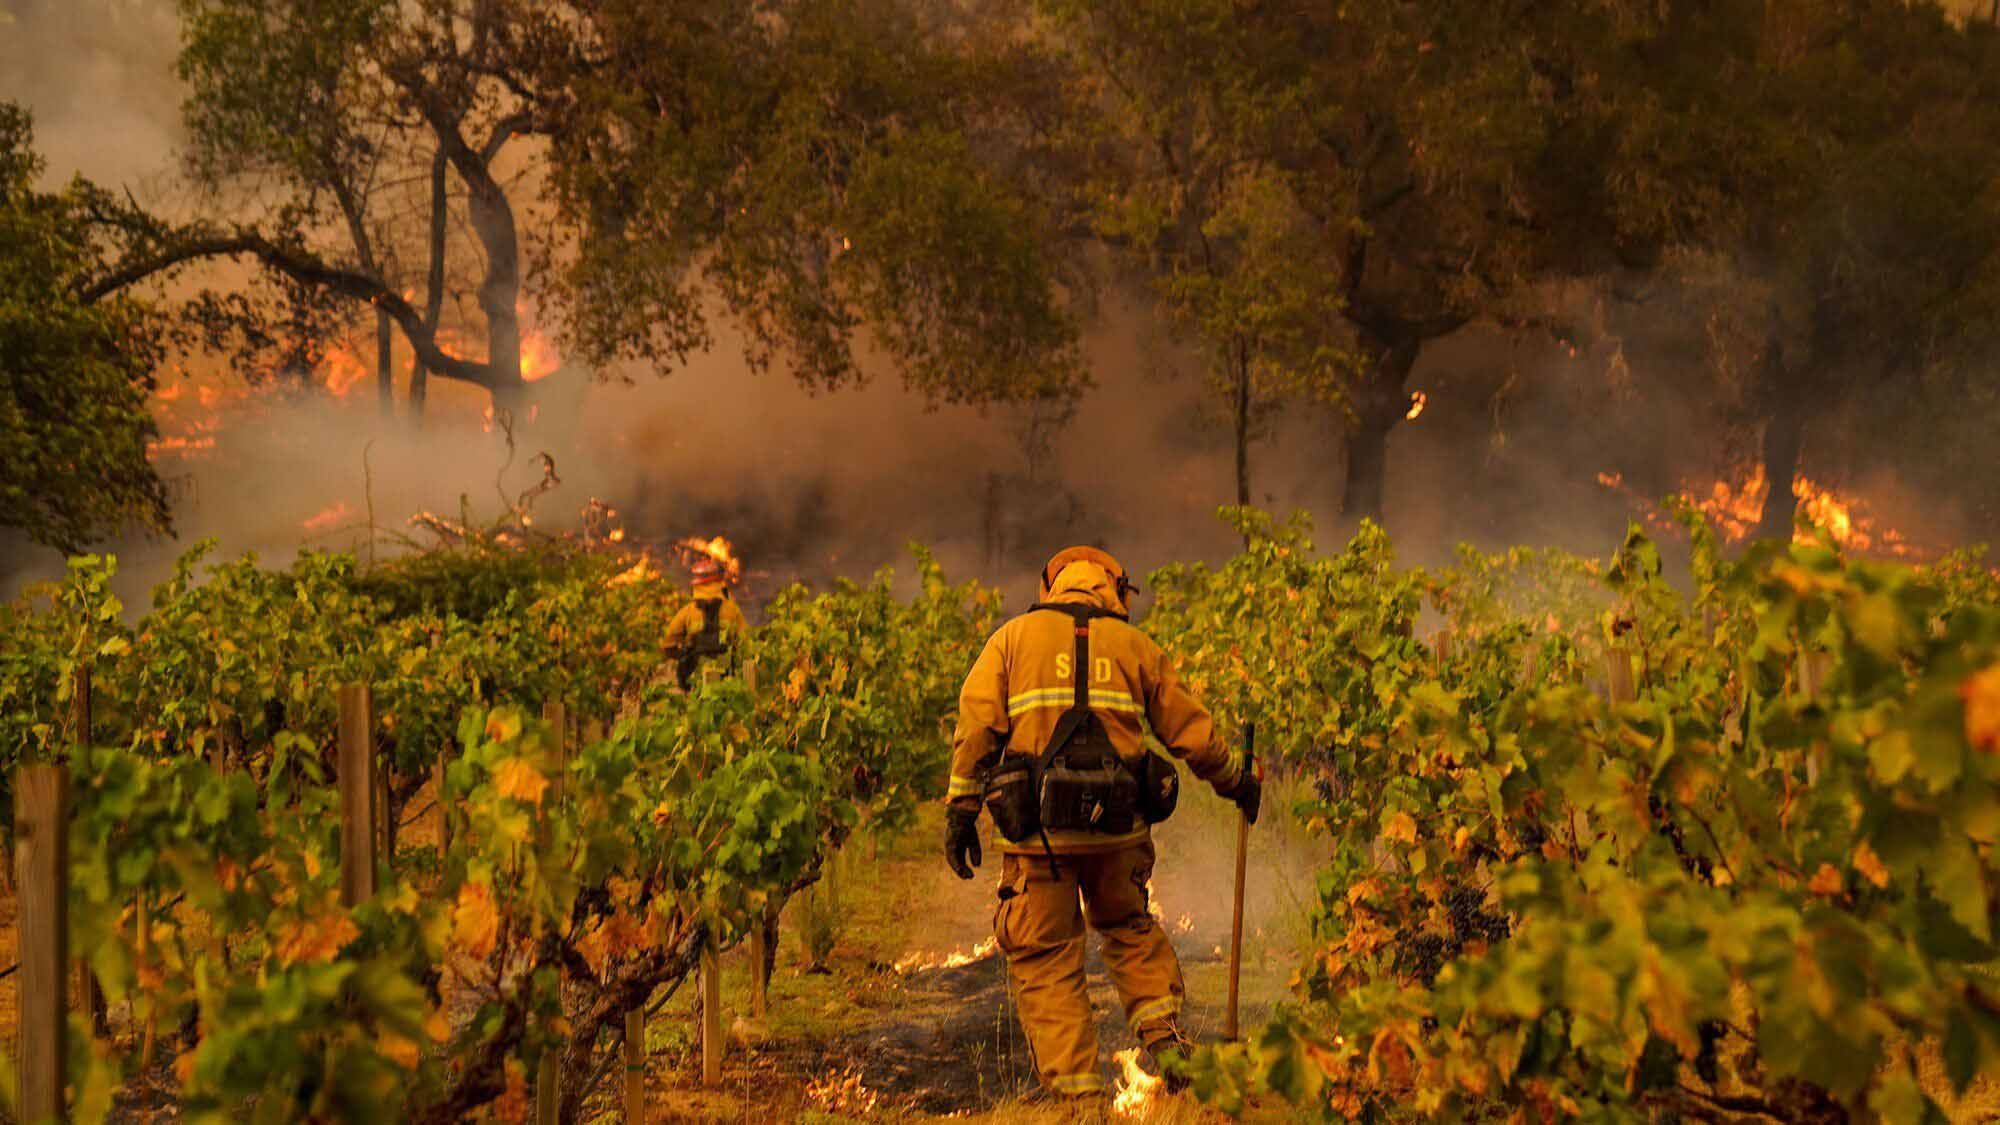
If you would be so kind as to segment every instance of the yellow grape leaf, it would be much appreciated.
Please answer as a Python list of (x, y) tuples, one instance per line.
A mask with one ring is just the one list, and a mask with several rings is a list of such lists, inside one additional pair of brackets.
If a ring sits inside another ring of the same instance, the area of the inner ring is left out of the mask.
[(1878, 889), (1886, 887), (1890, 878), (1890, 872), (1865, 839), (1857, 844), (1851, 856), (1852, 866)]
[(1996, 664), (1969, 677), (1960, 684), (1959, 692), (1964, 702), (1964, 721), (1967, 740), (1976, 749), (2000, 754), (2000, 664)]
[(196, 1047), (180, 1053), (175, 1058), (172, 1068), (177, 1080), (182, 1086), (186, 1086), (191, 1079), (194, 1071), (197, 1051), (199, 1045)]
[(451, 1031), (448, 1019), (442, 1009), (432, 1010), (426, 1019), (424, 1026), (425, 1033), (435, 1042), (443, 1043), (449, 1040), (451, 1036)]
[(281, 963), (288, 966), (306, 962), (330, 962), (347, 943), (359, 936), (358, 928), (345, 912), (328, 912), (300, 920), (290, 920), (279, 923), (275, 953)]
[(1840, 871), (1828, 864), (1822, 863), (1809, 882), (1808, 889), (1814, 894), (1829, 897), (1839, 895), (1844, 887), (1844, 881)]
[(315, 849), (308, 848), (303, 853), (303, 862), (308, 878), (317, 878), (322, 869), (322, 862)]
[(574, 944), (576, 950), (589, 967), (593, 975), (601, 980), (604, 976), (606, 963), (609, 958), (611, 941), (605, 926), (601, 922), (585, 932)]
[(503, 1092), (493, 1104), (493, 1115), (498, 1120), (511, 1123), (519, 1123), (527, 1120), (529, 1108), (525, 1075), (520, 1063), (511, 1057), (505, 1063), (506, 1077)]
[(510, 757), (499, 764), (494, 773), (496, 787), (501, 795), (537, 805), (549, 784), (548, 779), (531, 763), (521, 757)]
[(496, 906), (489, 887), (485, 883), (470, 881), (462, 885), (453, 914), (453, 940), (467, 953), (476, 959), (483, 959), (489, 955), (497, 942), (499, 922)]
[(420, 1062), (420, 1050), (418, 1044), (394, 1032), (384, 1032), (378, 1040), (377, 1046), (381, 1053), (406, 1070), (415, 1070)]
[(802, 700), (807, 677), (804, 667), (794, 667), (783, 688), (783, 693), (787, 701), (796, 704)]
[(1401, 842), (1407, 844), (1414, 844), (1416, 839), (1416, 823), (1408, 812), (1398, 811), (1389, 817), (1383, 828), (1383, 837), (1388, 840)]

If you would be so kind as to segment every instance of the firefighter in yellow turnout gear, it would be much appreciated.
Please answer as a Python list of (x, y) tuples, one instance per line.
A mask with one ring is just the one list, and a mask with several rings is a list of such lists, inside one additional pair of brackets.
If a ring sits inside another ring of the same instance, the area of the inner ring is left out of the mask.
[(1096, 931), (1131, 1029), (1156, 1059), (1161, 1050), (1181, 1044), (1182, 973), (1168, 936), (1150, 913), (1146, 895), (1155, 857), (1149, 826), (1172, 810), (1176, 772), (1143, 743), (1148, 730), (1199, 777), (1255, 817), (1261, 786), (1239, 757), (1215, 741), (1211, 716), (1177, 680), (1163, 651), (1126, 619), (1131, 586), (1117, 560), (1099, 549), (1083, 547), (1061, 551), (1044, 567), (1039, 605), (1005, 624), (985, 645), (962, 689), (949, 778), (946, 860), (961, 878), (970, 878), (981, 857), (976, 823), (982, 804), (993, 813), (1004, 851), (995, 936), (1010, 965), (1020, 1013), (1041, 1083), (1058, 1095), (1091, 1099), (1104, 1094), (1096, 1031), (1085, 982), (1085, 925)]
[(697, 672), (705, 674), (724, 672), (729, 659), (748, 630), (747, 622), (741, 610), (728, 594), (726, 577), (718, 563), (709, 557), (695, 560), (691, 570), (692, 597), (668, 623), (663, 643), (666, 655), (675, 661), (677, 681), (684, 688), (691, 685)]

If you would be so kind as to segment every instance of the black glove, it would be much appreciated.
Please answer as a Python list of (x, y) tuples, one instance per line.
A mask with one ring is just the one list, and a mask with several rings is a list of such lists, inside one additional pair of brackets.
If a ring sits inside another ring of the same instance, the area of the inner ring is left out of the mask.
[(962, 879), (973, 879), (973, 869), (980, 866), (982, 859), (981, 846), (977, 829), (978, 810), (951, 807), (946, 810), (945, 855), (950, 869)]
[(1245, 765), (1235, 785), (1226, 790), (1218, 790), (1219, 794), (1237, 805), (1248, 823), (1254, 824), (1258, 817), (1261, 801), (1261, 768), (1252, 762)]

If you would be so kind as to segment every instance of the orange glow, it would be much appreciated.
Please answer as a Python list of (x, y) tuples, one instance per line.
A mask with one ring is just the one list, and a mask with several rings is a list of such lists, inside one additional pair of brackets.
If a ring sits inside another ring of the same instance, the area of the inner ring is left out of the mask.
[(692, 537), (681, 540), (674, 547), (688, 564), (703, 556), (714, 560), (721, 567), (725, 581), (733, 585), (741, 579), (741, 561), (734, 555), (732, 546), (726, 538), (719, 536), (710, 539)]
[(149, 457), (156, 457), (164, 455), (186, 458), (215, 449), (216, 439), (211, 436), (192, 437), (188, 436), (169, 436), (148, 443), (147, 450)]
[(623, 585), (660, 578), (662, 573), (653, 563), (651, 557), (642, 555), (632, 566), (609, 579), (609, 585)]
[(899, 974), (964, 966), (993, 956), (997, 951), (997, 941), (992, 937), (977, 944), (968, 951), (956, 951), (945, 954), (915, 953), (898, 960), (892, 968)]
[(330, 529), (352, 516), (352, 510), (346, 502), (341, 501), (302, 521), (301, 528), (310, 533), (319, 533)]
[[(1825, 530), (1835, 543), (1847, 550), (1910, 558), (1918, 554), (1900, 532), (1880, 525), (1857, 496), (1842, 494), (1799, 474), (1791, 486), (1801, 515), (1812, 525)], [(1692, 504), (1725, 542), (1736, 543), (1751, 537), (1760, 522), (1771, 486), (1761, 462), (1739, 480), (1718, 479), (1704, 488), (1689, 484), (1678, 494)], [(1598, 472), (1597, 481), (1606, 487), (1624, 492), (1622, 473)], [(1794, 532), (1794, 541), (1809, 544), (1815, 537), (1809, 529)], [(1655, 512), (1652, 521), (1656, 526), (1671, 526), (1662, 514)]]
[(547, 377), (561, 366), (561, 358), (548, 338), (537, 330), (529, 329), (523, 333), (521, 344), (521, 374), (524, 381), (533, 383)]
[(1164, 1090), (1164, 1079), (1147, 1073), (1138, 1065), (1139, 1047), (1116, 1052), (1114, 1059), (1119, 1068), (1111, 1111), (1118, 1116), (1141, 1119), (1149, 1115)]
[(1411, 397), (1411, 403), (1406, 414), (1406, 420), (1416, 420), (1424, 411), (1428, 402), (1428, 397), (1425, 391), (1414, 391)]
[(326, 388), (337, 397), (344, 397), (351, 390), (369, 377), (370, 372), (351, 349), (343, 345), (330, 350), (322, 363), (326, 374)]

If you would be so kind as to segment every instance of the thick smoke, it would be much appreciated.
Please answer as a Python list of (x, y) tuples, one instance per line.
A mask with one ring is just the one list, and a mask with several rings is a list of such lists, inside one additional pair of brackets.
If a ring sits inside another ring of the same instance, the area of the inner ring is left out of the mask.
[[(1087, 345), (1096, 384), (1061, 427), (1016, 408), (928, 408), (886, 369), (860, 390), (812, 396), (780, 374), (750, 374), (728, 340), (674, 372), (622, 371), (604, 382), (568, 367), (537, 386), (542, 406), (512, 449), (479, 423), (479, 396), (435, 381), (431, 415), (421, 429), (379, 415), (367, 386), (348, 397), (256, 395), (251, 406), (224, 407), (217, 448), (203, 459), (162, 462), (178, 488), (178, 540), (120, 542), (130, 590), (143, 589), (193, 539), (216, 537), (225, 555), (253, 549), (280, 561), (300, 546), (355, 546), (367, 521), (396, 530), (422, 509), (456, 517), (463, 497), (483, 520), (540, 477), (533, 455), (550, 452), (564, 485), (538, 502), (538, 523), (560, 530), (592, 496), (616, 506), (639, 541), (724, 533), (739, 542), (762, 590), (794, 577), (821, 580), (901, 561), (911, 539), (934, 545), (952, 573), (1002, 583), (1014, 605), (1028, 599), (1039, 560), (1069, 541), (1103, 542), (1139, 571), (1168, 561), (1223, 558), (1235, 543), (1213, 512), (1235, 496), (1229, 430), (1192, 357), (1160, 334), (1142, 302), (1111, 295)], [(1682, 376), (1668, 357), (1619, 353), (1601, 341), (1572, 347), (1474, 327), (1427, 350), (1411, 381), (1428, 395), (1427, 410), (1390, 437), (1387, 521), (1406, 562), (1440, 561), (1454, 544), (1548, 543), (1600, 553), (1616, 542), (1638, 496), (1654, 496), (1725, 471), (1743, 422), (1718, 405), (1709, 379)], [(172, 0), (7, 0), (0, 8), (0, 94), (33, 108), (52, 183), (78, 172), (158, 201), (179, 150), (175, 9)], [(1312, 513), (1322, 548), (1336, 547), (1353, 526), (1334, 510), (1340, 487), (1338, 408), (1287, 404), (1252, 453), (1253, 501), (1273, 511)], [(1875, 488), (1898, 524), (1935, 513), (1937, 543), (1968, 531), (1938, 495), (1909, 497), (1889, 469), (1849, 456), (1847, 483)], [(13, 539), (0, 538), (0, 594), (59, 571), (60, 559)], [(1620, 474), (1624, 493), (1598, 484), (1599, 472)], [(1825, 439), (1807, 458), (1833, 464)]]

